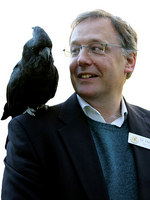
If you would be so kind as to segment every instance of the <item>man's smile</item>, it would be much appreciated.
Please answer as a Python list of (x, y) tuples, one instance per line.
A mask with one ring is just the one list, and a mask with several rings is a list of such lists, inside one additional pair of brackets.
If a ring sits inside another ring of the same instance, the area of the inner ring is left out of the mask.
[(85, 74), (80, 74), (79, 73), (78, 78), (85, 79), (94, 78), (99, 76), (95, 74), (83, 73)]

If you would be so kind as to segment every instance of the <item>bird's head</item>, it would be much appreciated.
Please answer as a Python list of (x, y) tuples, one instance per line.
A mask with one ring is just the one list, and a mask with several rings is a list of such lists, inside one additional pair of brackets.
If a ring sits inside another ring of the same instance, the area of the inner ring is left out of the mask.
[(23, 57), (29, 59), (30, 59), (31, 54), (32, 56), (35, 55), (37, 57), (39, 55), (43, 57), (45, 61), (49, 61), (53, 63), (53, 58), (51, 50), (52, 50), (52, 42), (50, 38), (46, 32), (41, 27), (37, 26), (36, 26), (34, 27), (33, 28), (33, 35), (32, 39), (29, 40), (24, 46), (23, 53)]

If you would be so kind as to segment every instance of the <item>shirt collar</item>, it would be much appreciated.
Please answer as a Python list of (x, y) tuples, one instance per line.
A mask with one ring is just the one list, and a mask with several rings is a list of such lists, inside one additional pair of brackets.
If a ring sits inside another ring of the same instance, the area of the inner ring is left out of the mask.
[[(85, 101), (78, 95), (77, 94), (77, 98), (80, 105), (82, 109), (86, 116), (94, 120), (99, 122), (106, 123), (106, 122), (100, 113)], [(115, 125), (119, 127), (121, 127), (124, 122), (124, 121), (127, 117), (128, 112), (127, 110), (127, 106), (126, 108), (125, 102), (122, 96), (121, 109), (121, 117), (120, 117), (112, 122), (112, 123), (110, 124)]]

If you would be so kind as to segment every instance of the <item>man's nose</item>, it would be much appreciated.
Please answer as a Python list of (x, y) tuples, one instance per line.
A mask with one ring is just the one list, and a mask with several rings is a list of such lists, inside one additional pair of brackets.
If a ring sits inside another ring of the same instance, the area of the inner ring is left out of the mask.
[(90, 65), (92, 62), (91, 56), (89, 54), (87, 50), (86, 46), (82, 46), (81, 50), (80, 48), (80, 52), (77, 59), (77, 61), (78, 65), (82, 66), (86, 65)]
[(87, 45), (82, 45), (81, 47), (80, 45), (80, 50), (79, 55), (82, 51), (86, 51), (84, 52), (89, 53), (89, 49)]

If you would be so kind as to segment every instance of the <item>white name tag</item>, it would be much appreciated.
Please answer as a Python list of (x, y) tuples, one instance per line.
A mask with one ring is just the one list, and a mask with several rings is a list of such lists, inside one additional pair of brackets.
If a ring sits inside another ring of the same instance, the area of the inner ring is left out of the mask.
[(150, 138), (147, 138), (133, 133), (129, 132), (128, 141), (128, 143), (132, 144), (145, 148), (150, 149)]

